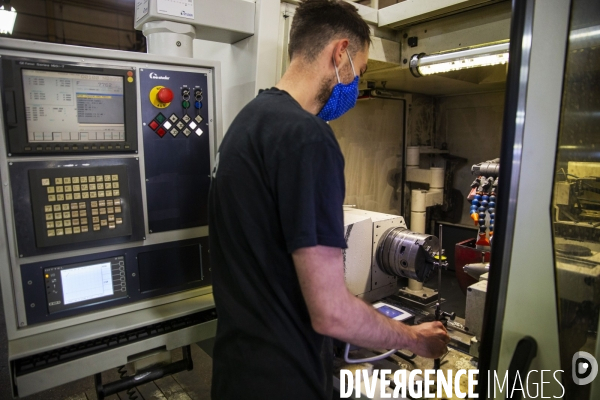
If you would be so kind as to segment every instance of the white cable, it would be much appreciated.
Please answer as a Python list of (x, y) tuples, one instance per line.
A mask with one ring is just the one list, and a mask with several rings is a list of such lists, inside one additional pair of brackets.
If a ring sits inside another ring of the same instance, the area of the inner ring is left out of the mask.
[(381, 355), (367, 358), (359, 359), (351, 359), (348, 357), (350, 348), (350, 344), (346, 343), (344, 355), (344, 358), (345, 362), (352, 364), (356, 363), (371, 362), (379, 361), (388, 357), (395, 353), (398, 350), (394, 349), (389, 351)]

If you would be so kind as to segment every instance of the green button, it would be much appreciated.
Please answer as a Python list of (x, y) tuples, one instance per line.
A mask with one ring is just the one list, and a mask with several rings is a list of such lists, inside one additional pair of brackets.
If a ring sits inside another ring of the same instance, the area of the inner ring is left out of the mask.
[(184, 100), (183, 102), (182, 100), (182, 105), (184, 109), (188, 109), (190, 106), (190, 102), (186, 100)]
[(165, 121), (166, 119), (166, 118), (163, 114), (159, 113), (156, 117), (155, 119), (159, 122), (161, 123)]

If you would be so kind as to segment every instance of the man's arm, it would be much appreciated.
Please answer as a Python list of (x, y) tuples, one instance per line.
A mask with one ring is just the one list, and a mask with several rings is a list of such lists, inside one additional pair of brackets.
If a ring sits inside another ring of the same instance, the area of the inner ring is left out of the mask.
[(412, 327), (382, 315), (371, 306), (351, 294), (346, 287), (343, 272), (343, 259), (341, 249), (332, 247), (317, 246), (297, 249), (292, 255), (304, 298), (307, 304), (313, 328), (319, 333), (366, 348), (406, 349), (424, 357), (437, 358), (445, 354), (449, 338), (443, 325), (439, 322), (421, 324)]

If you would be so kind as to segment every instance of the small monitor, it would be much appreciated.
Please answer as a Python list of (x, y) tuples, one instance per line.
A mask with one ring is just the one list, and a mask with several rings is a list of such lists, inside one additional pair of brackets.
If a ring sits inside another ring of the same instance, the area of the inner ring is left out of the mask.
[(6, 126), (11, 154), (26, 154), (39, 155), (61, 153), (96, 153), (129, 152), (137, 150), (137, 108), (136, 75), (133, 68), (106, 68), (92, 65), (54, 63), (41, 60), (12, 58), (8, 57), (1, 60), (3, 80), (2, 85), (2, 93), (6, 106)]
[(33, 70), (23, 69), (22, 74), (28, 143), (48, 143), (59, 142), (82, 143), (125, 142), (125, 135), (123, 77), (116, 76)]
[(62, 311), (105, 302), (127, 297), (127, 287), (125, 271), (125, 260), (123, 256), (119, 256), (88, 262), (47, 268), (43, 269), (49, 314)]

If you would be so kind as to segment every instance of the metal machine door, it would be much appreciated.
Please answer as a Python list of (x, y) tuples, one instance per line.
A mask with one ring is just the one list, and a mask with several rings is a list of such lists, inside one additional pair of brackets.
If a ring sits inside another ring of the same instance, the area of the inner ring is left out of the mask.
[[(499, 192), (498, 217), (494, 239), (480, 362), (480, 398), (512, 398), (511, 389), (519, 370), (523, 391), (516, 390), (519, 397), (548, 396), (571, 399), (599, 399), (599, 384), (589, 384), (589, 378), (597, 372), (597, 365), (589, 353), (599, 356), (597, 343), (600, 258), (598, 254), (600, 171), (598, 116), (600, 112), (600, 72), (599, 68), (600, 10), (598, 2), (593, 0), (551, 1), (514, 1), (501, 163), (502, 177)], [(501, 382), (508, 370), (508, 387), (501, 394), (496, 378)], [(529, 342), (527, 350), (517, 346)], [(588, 356), (579, 353), (587, 350)]]

